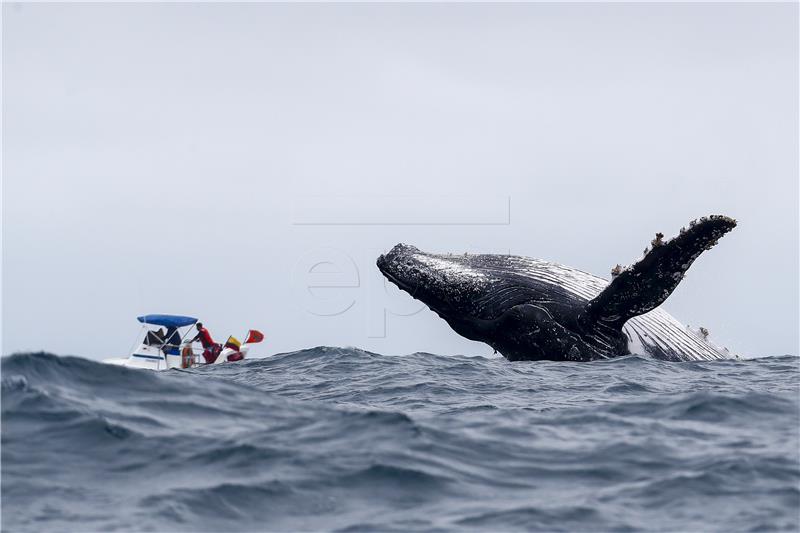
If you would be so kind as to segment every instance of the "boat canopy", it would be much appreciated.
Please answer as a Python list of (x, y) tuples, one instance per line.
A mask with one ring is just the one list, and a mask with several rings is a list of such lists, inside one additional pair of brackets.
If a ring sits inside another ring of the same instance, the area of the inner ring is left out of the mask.
[(138, 321), (144, 324), (158, 325), (166, 327), (182, 327), (191, 325), (197, 323), (198, 319), (193, 317), (161, 314), (151, 314), (137, 317)]

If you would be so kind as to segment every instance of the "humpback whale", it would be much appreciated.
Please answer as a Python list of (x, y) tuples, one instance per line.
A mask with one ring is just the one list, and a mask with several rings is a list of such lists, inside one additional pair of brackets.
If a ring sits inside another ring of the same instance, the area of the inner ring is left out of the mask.
[(462, 255), (425, 253), (413, 246), (399, 244), (377, 259), (377, 266), (387, 279), (425, 304), (448, 323), (455, 332), (469, 339), (484, 342), (510, 360), (563, 360), (586, 361), (636, 354), (674, 361), (723, 359), (732, 355), (708, 341), (706, 330), (694, 332), (657, 307), (674, 291), (695, 259), (736, 226), (736, 220), (725, 216), (713, 215), (692, 222), (667, 242), (659, 232), (639, 261), (629, 267), (615, 266), (610, 281), (573, 268), (537, 259), (508, 255)]

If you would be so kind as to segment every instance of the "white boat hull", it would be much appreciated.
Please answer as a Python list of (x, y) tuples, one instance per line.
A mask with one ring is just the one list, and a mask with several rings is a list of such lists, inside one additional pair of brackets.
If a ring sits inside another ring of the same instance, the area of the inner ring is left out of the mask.
[[(169, 354), (165, 355), (156, 348), (144, 345), (140, 345), (128, 358), (116, 358), (104, 360), (105, 363), (118, 365), (127, 367), (160, 371), (172, 369), (183, 369), (183, 356)], [(230, 348), (225, 348), (211, 365), (216, 365), (229, 362), (228, 357), (236, 352)], [(188, 367), (192, 368), (208, 365), (203, 361), (202, 354), (193, 354), (193, 363)], [(245, 359), (249, 346), (243, 345), (239, 351)]]

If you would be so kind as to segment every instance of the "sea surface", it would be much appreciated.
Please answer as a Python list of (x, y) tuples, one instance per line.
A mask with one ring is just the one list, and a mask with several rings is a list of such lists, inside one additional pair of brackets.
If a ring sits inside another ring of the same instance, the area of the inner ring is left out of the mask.
[(61, 357), (43, 353), (13, 355), (2, 359), (2, 531), (445, 531), (462, 530), (631, 531), (798, 531), (800, 527), (800, 358), (787, 356), (738, 361), (670, 363), (634, 357), (591, 363), (539, 362), (510, 363), (501, 358), (449, 357), (423, 353), (390, 357), (351, 348), (318, 348), (188, 371), (153, 372), (116, 367), (76, 357)]

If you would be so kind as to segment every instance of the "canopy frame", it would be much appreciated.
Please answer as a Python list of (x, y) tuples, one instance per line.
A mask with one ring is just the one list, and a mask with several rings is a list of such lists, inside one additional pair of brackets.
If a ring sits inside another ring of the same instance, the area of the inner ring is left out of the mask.
[(179, 328), (193, 325), (199, 321), (197, 318), (187, 316), (160, 314), (150, 314), (137, 317), (137, 320), (141, 323), (147, 325), (154, 325), (158, 326)]

